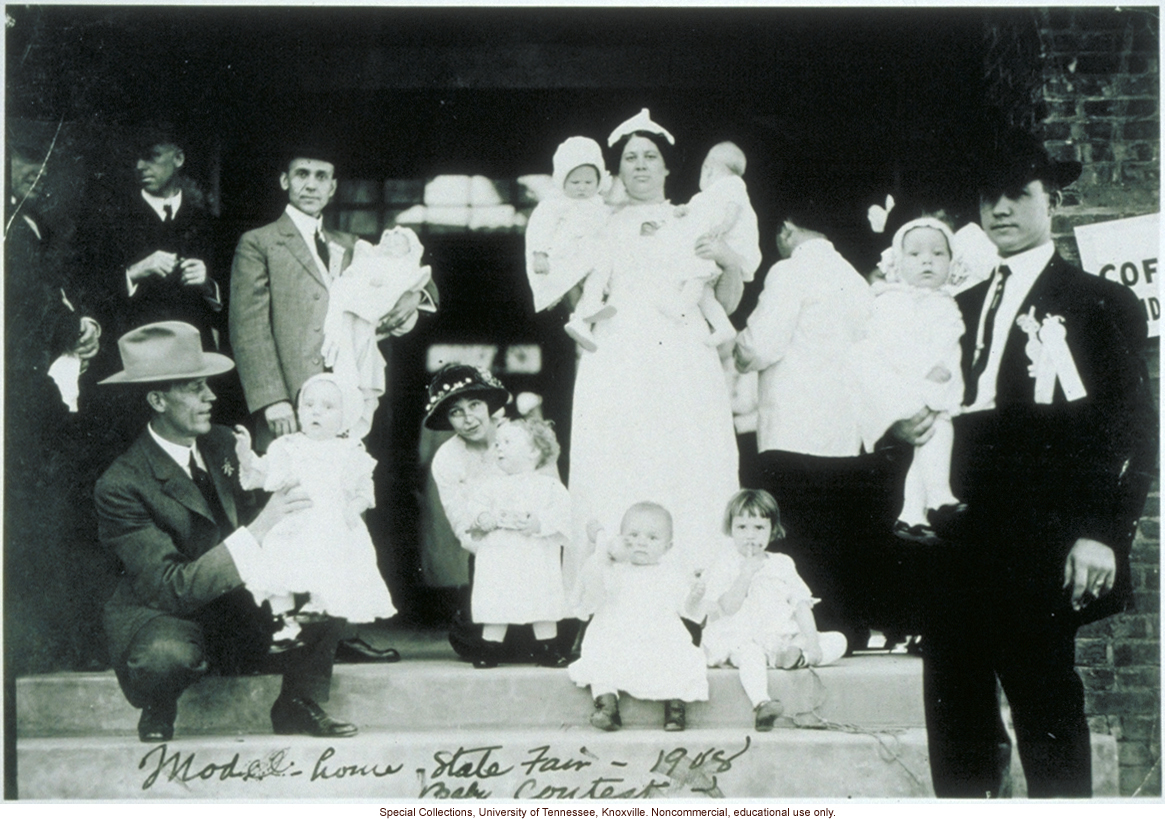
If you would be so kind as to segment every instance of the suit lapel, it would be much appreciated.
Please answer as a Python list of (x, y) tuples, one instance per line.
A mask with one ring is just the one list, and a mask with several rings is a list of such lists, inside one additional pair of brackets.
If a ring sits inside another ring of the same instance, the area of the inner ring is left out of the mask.
[(139, 441), (155, 477), (159, 481), (162, 492), (195, 513), (199, 514), (212, 523), (216, 523), (214, 517), (201, 493), (193, 482), (168, 454), (160, 448), (152, 438), (149, 432), (145, 431)]
[(287, 247), (290, 252), (307, 272), (311, 276), (327, 289), (327, 284), (303, 238), (295, 224), (285, 211), (276, 223), (281, 236), (280, 243)]

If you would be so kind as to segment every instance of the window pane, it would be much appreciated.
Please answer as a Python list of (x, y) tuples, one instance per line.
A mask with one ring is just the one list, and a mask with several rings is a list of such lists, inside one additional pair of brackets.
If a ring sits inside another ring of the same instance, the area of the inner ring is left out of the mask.
[(345, 204), (364, 204), (377, 203), (379, 196), (379, 184), (373, 180), (340, 180), (338, 186), (338, 202)]
[(400, 180), (396, 179), (389, 179), (384, 182), (384, 202), (391, 205), (402, 206), (407, 206), (423, 202), (425, 186), (423, 180), (411, 179)]
[(376, 235), (380, 229), (378, 212), (367, 210), (340, 211), (339, 219), (340, 229), (352, 233), (363, 235)]

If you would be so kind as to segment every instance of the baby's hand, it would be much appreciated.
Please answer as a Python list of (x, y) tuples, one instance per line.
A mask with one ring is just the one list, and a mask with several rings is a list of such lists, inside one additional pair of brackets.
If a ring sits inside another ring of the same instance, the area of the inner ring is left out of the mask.
[(476, 518), (470, 531), (474, 538), (479, 538), (499, 528), (500, 524), (494, 516), (488, 512), (482, 512)]
[(674, 216), (677, 218), (682, 218), (687, 216), (690, 211), (689, 205), (678, 205), (674, 210)]
[(249, 459), (252, 454), (252, 440), (249, 432), (243, 425), (236, 425), (233, 429), (236, 442), (235, 449), (238, 460), (242, 463)]
[(952, 375), (948, 369), (941, 365), (935, 365), (926, 376), (926, 380), (940, 384), (950, 382)]
[(597, 542), (600, 535), (603, 531), (603, 528), (598, 519), (590, 519), (586, 525), (586, 532), (588, 540), (592, 545)]
[(527, 515), (523, 524), (518, 528), (521, 533), (528, 536), (535, 536), (539, 534), (541, 530), (540, 522), (537, 516), (531, 513)]
[(542, 275), (548, 275), (550, 272), (550, 268), (548, 256), (545, 252), (534, 252), (533, 257), (533, 267), (535, 274)]

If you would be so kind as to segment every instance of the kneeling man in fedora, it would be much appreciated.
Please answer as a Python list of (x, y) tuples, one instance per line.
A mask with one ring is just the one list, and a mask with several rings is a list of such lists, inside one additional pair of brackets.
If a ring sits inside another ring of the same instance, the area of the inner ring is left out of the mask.
[(282, 653), (271, 653), (272, 613), (259, 607), (243, 584), (249, 569), (265, 559), (260, 544), (268, 531), (285, 516), (312, 503), (298, 486), (276, 491), (262, 508), (239, 486), (234, 437), (229, 429), (209, 422), (214, 395), (206, 380), (235, 366), (228, 357), (203, 351), (198, 330), (186, 323), (170, 321), (147, 325), (126, 333), (118, 342), (124, 369), (101, 383), (135, 385), (152, 412), (145, 430), (99, 479), (95, 493), (101, 542), (119, 557), (125, 573), (103, 614), (115, 670), (128, 702), (142, 710), (138, 728), (142, 742), (159, 742), (171, 739), (180, 693), (210, 670), (232, 675), (258, 671), (283, 672), (282, 689), (270, 712), (275, 733), (338, 737), (355, 735), (355, 725), (329, 717), (319, 704), (328, 699), (335, 648), (346, 623), (329, 618), (303, 627), (298, 646)]

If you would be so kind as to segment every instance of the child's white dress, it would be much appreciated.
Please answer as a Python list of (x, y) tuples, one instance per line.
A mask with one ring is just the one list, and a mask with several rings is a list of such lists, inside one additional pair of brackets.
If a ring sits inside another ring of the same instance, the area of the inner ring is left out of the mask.
[[(818, 602), (797, 572), (793, 560), (783, 553), (765, 553), (765, 565), (753, 576), (745, 598), (738, 612), (709, 621), (703, 632), (702, 643), (708, 666), (724, 665), (733, 653), (747, 644), (755, 644), (763, 649), (769, 666), (777, 667), (779, 654), (793, 646), (804, 649), (804, 640), (795, 616), (797, 605), (803, 602), (811, 607)], [(707, 572), (705, 600), (711, 609), (738, 577), (745, 559), (733, 546), (727, 545)]]
[(385, 361), (379, 349), (376, 330), (379, 322), (405, 293), (421, 290), (431, 279), (430, 267), (420, 265), (423, 248), (411, 230), (404, 229), (410, 236), (410, 253), (394, 258), (364, 240), (356, 241), (351, 264), (332, 282), (329, 292), (329, 303), (324, 325), (325, 349), (335, 346), (337, 351), (332, 370), (340, 377), (358, 386), (366, 402), (359, 421), (349, 433), (353, 438), (361, 439), (368, 434), (380, 398), (386, 390)]
[(563, 547), (571, 527), (570, 494), (558, 479), (535, 472), (486, 478), (471, 494), (467, 518), (472, 523), (480, 513), (488, 512), (496, 518), (501, 512), (534, 514), (540, 523), (540, 535), (528, 535), (511, 529), (497, 529), (469, 542), (476, 547), (471, 609), (474, 623), (520, 624), (560, 620), (568, 615), (561, 565)]
[[(960, 340), (965, 328), (954, 297), (942, 290), (913, 287), (899, 281), (873, 285), (873, 308), (865, 339), (855, 346), (856, 369), (861, 386), (863, 439), (869, 450), (894, 421), (912, 416), (925, 406), (941, 412), (956, 413), (963, 398)], [(931, 381), (925, 377), (937, 364), (946, 367), (952, 378), (943, 384)]]
[[(603, 247), (599, 237), (611, 211), (599, 195), (580, 200), (559, 194), (540, 201), (531, 214), (525, 233), (527, 273), (534, 299), (535, 312), (539, 312), (553, 306), (569, 291), (593, 270), (603, 266)], [(535, 252), (548, 253), (550, 273), (545, 274), (534, 273), (534, 256)]]
[(243, 578), (256, 601), (290, 593), (310, 593), (310, 598), (301, 611), (327, 613), (359, 624), (390, 617), (397, 612), (378, 570), (375, 550), (363, 520), (357, 517), (354, 529), (347, 524), (345, 511), (352, 496), (362, 497), (370, 508), (374, 500), (372, 473), (376, 463), (357, 440), (346, 437), (315, 441), (300, 432), (273, 440), (265, 457), (255, 457), (250, 468), (242, 467), (240, 477), (244, 489), (277, 490), (295, 478), (314, 503), (308, 508), (289, 514), (273, 527), (261, 544), (265, 560), (259, 575)]
[(671, 555), (655, 566), (613, 562), (603, 556), (590, 559), (585, 573), (586, 595), (597, 607), (583, 639), (580, 658), (568, 668), (570, 679), (580, 686), (591, 686), (595, 695), (622, 691), (639, 699), (698, 701), (708, 700), (707, 674), (703, 653), (693, 644), (691, 635), (681, 620), (681, 613), (691, 588), (690, 577)]

